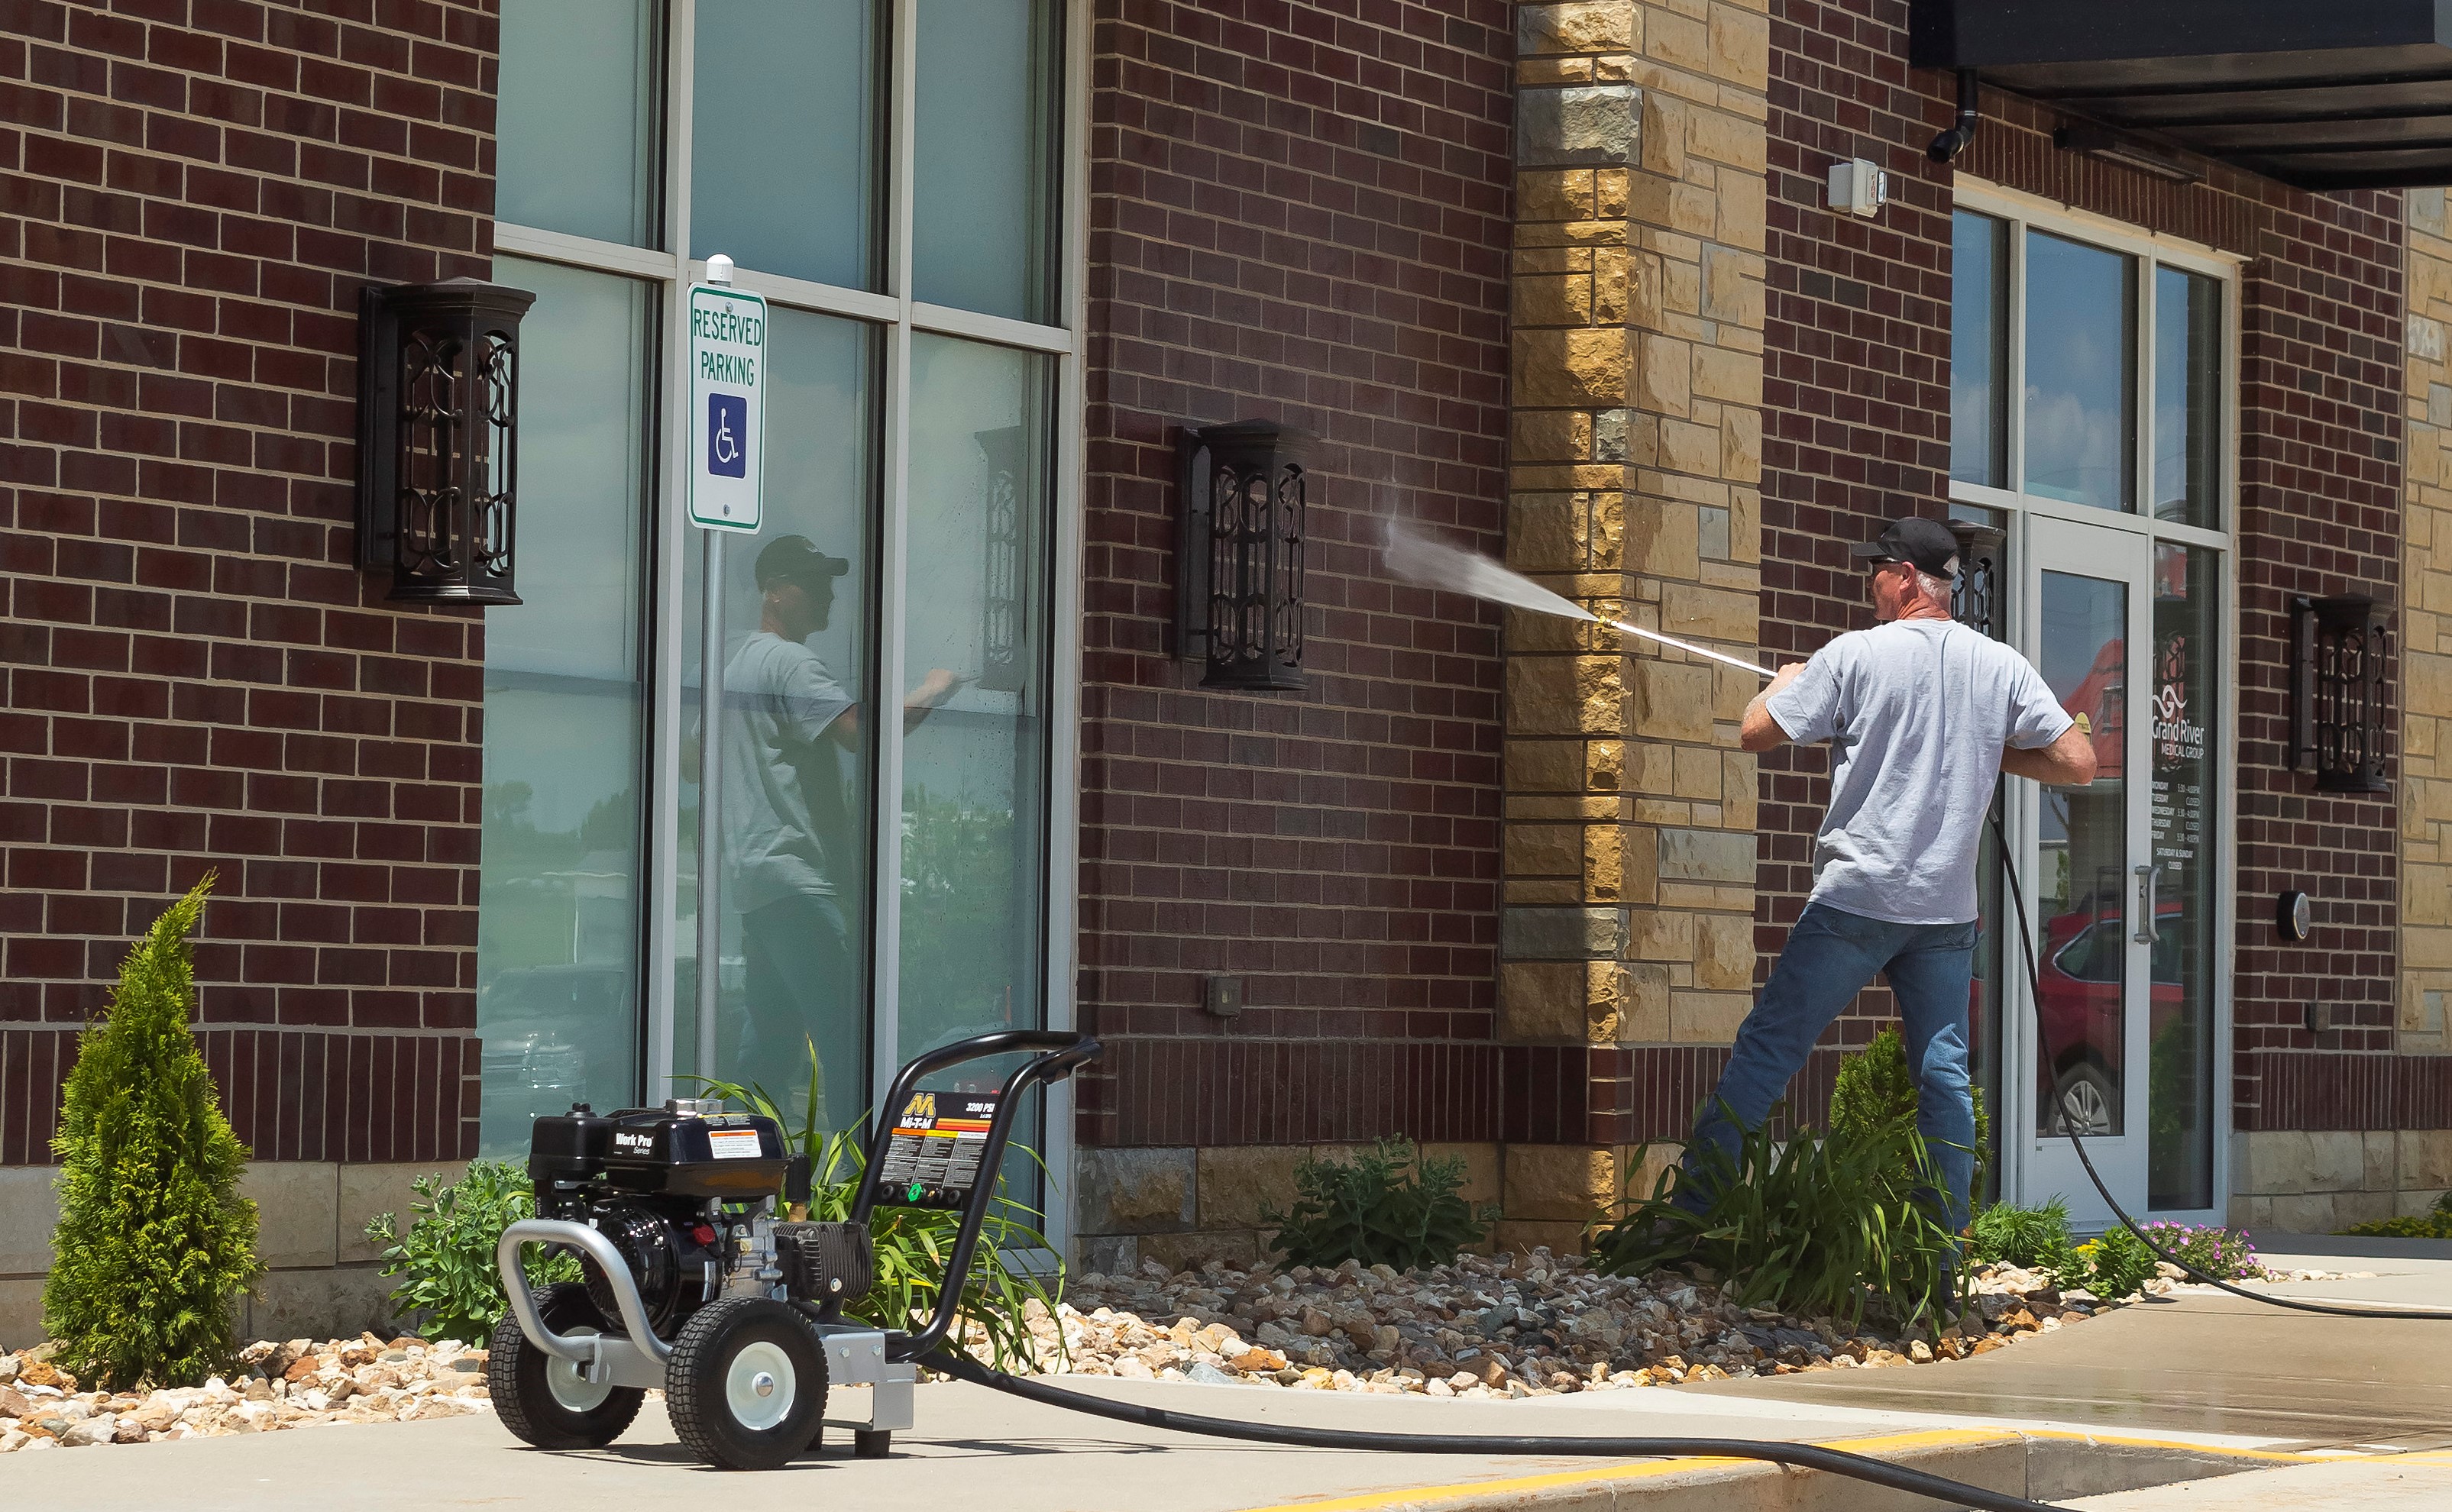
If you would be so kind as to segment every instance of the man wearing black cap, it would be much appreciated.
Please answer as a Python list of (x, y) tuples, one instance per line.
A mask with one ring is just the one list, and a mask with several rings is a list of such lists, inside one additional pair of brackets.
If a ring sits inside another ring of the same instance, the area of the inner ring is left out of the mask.
[(1694, 1129), (1680, 1184), (1680, 1201), (1700, 1209), (1705, 1175), (1693, 1153), (1708, 1143), (1734, 1155), (1739, 1129), (1758, 1128), (1826, 1027), (1879, 973), (1896, 997), (1919, 1092), (1918, 1124), (1946, 1189), (1951, 1229), (1966, 1225), (1975, 1135), (1969, 1075), (1968, 1013), (1977, 921), (1976, 855), (1998, 772), (2070, 787), (2090, 783), (2097, 766), (2090, 736), (2064, 711), (2037, 671), (2014, 651), (1952, 619), (1949, 605), (1958, 550), (1952, 533), (1933, 520), (1906, 518), (1850, 551), (1869, 565), (1877, 627), (1838, 636), (1806, 662), (1787, 664), (1743, 714), (1741, 747), (1758, 753), (1790, 742), (1831, 745), (1830, 803), (1815, 842), (1813, 890), (1735, 1043), (1730, 1061)]
[[(806, 641), (830, 621), (835, 581), (850, 571), (849, 561), (825, 555), (804, 537), (791, 534), (764, 546), (753, 570), (761, 598), (759, 630), (744, 640), (725, 669), (721, 794), (731, 906), (742, 919), (747, 1009), (745, 1033), (729, 1070), (772, 1085), (793, 1085), (792, 1070), (814, 1045), (821, 1066), (839, 1075), (857, 1074), (862, 1024), (837, 867), (858, 868), (858, 834), (837, 752), (860, 750), (858, 705)], [(948, 670), (932, 670), (903, 702), (906, 732), (950, 697), (962, 680)]]

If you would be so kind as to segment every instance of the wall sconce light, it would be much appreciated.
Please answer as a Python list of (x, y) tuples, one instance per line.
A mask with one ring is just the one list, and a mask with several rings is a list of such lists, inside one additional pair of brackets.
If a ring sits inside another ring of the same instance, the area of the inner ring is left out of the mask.
[(1951, 617), (1988, 637), (1993, 635), (1993, 617), (1999, 602), (2000, 566), (2007, 533), (2000, 527), (1954, 519), (1946, 521), (1957, 542), (1960, 568), (1951, 589)]
[(2382, 795), (2390, 792), (2385, 774), (2390, 614), (2363, 594), (2319, 599), (2293, 597), (2291, 763), (2294, 770), (2314, 769), (2318, 793)]
[(521, 319), (536, 297), (527, 291), (464, 278), (430, 285), (366, 287), (361, 292), (358, 444), (358, 565), (392, 572), (388, 600), (484, 606), (520, 603), (512, 582), (516, 509), (518, 334)]
[(987, 492), (983, 501), (984, 587), (981, 657), (977, 685), (986, 691), (1021, 692), (1033, 668), (1025, 664), (1027, 651), (1028, 576), (1023, 560), (1024, 534), (1021, 501), (1027, 490), (1027, 474), (1033, 461), (1029, 442), (1038, 427), (1013, 426), (974, 433), (987, 468)]
[(1178, 440), (1181, 517), (1177, 562), (1177, 650), (1182, 658), (1206, 661), (1200, 687), (1247, 691), (1295, 691), (1304, 688), (1304, 556), (1311, 434), (1277, 422), (1254, 421), (1205, 427), (1185, 427)]

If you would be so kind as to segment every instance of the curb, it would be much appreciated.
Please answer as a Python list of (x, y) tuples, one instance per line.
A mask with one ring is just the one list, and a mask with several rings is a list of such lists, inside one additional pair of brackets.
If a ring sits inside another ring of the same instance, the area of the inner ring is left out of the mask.
[[(1697, 1458), (1609, 1463), (1580, 1469), (1320, 1499), (1251, 1509), (1255, 1512), (1927, 1512), (1937, 1506), (1931, 1500), (1824, 1472), (1793, 1469), (1758, 1462)], [(2044, 1501), (2058, 1501), (2296, 1464), (2323, 1463), (2325, 1458), (2276, 1451), (2218, 1448), (2180, 1442), (2046, 1431), (1946, 1429), (1818, 1442), (1821, 1445), (1870, 1456), (1982, 1487)]]

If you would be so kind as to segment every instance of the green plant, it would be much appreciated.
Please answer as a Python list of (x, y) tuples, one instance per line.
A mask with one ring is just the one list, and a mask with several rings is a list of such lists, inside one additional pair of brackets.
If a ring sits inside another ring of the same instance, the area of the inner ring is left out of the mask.
[(188, 1023), (195, 999), (189, 936), (198, 924), (214, 877), (208, 873), (129, 950), (104, 1018), (86, 1027), (66, 1086), (53, 1149), (61, 1158), (59, 1220), (51, 1240), (55, 1259), (43, 1292), (44, 1325), (61, 1345), (55, 1364), (104, 1386), (188, 1385), (231, 1367), (234, 1356), (232, 1302), (257, 1276), (257, 1208), (236, 1189), (249, 1152), (230, 1129)]
[(2058, 1278), (2062, 1285), (2075, 1284), (2103, 1301), (2120, 1301), (2137, 1292), (2159, 1273), (2160, 1260), (2147, 1246), (2125, 1226), (2114, 1226), (2100, 1238), (2079, 1246), (2075, 1254), (2078, 1268)]
[(2005, 1203), (1993, 1205), (1976, 1215), (1968, 1229), (1968, 1257), (1980, 1263), (2010, 1265), (2065, 1275), (2077, 1264), (2065, 1202), (2057, 1196), (2039, 1208), (2022, 1208)]
[[(411, 1181), (410, 1227), (401, 1231), (395, 1212), (379, 1213), (365, 1225), (366, 1237), (382, 1246), (380, 1275), (402, 1278), (389, 1298), (398, 1313), (420, 1317), (419, 1330), (426, 1338), (483, 1343), (508, 1307), (497, 1269), (497, 1245), (507, 1225), (535, 1215), (533, 1188), (524, 1169), (505, 1162), (476, 1160), (459, 1181), (445, 1185), (440, 1173), (418, 1176)], [(578, 1258), (566, 1252), (532, 1245), (524, 1247), (524, 1271), (535, 1287), (582, 1278)]]
[[(1002, 1174), (981, 1227), (978, 1254), (959, 1294), (959, 1314), (983, 1330), (992, 1366), (999, 1370), (1030, 1372), (1038, 1368), (1029, 1324), (1034, 1302), (1052, 1320), (1062, 1290), (1060, 1261), (1047, 1279), (1022, 1264), (1027, 1256), (1050, 1254), (1053, 1248), (1036, 1225), (1040, 1212), (1007, 1195)], [(870, 1292), (844, 1310), (880, 1327), (918, 1330), (938, 1307), (960, 1216), (949, 1210), (879, 1206), (870, 1215), (876, 1280)], [(789, 1144), (810, 1155), (813, 1173), (809, 1220), (846, 1222), (862, 1182), (865, 1155), (857, 1128), (829, 1133), (818, 1122), (820, 1070), (817, 1051), (810, 1044), (810, 1090), (796, 1129), (777, 1100), (761, 1086), (697, 1077), (708, 1094), (778, 1120)], [(1059, 1327), (1056, 1346), (1065, 1351)]]
[(2151, 1246), (2171, 1256), (2174, 1261), (2203, 1275), (2223, 1281), (2260, 1277), (2264, 1273), (2247, 1233), (2220, 1227), (2189, 1225), (2169, 1221), (2144, 1224), (2143, 1231)]
[[(1833, 1132), (1865, 1133), (1899, 1127), (1913, 1129), (1918, 1108), (1918, 1084), (1908, 1064), (1902, 1032), (1896, 1025), (1886, 1027), (1864, 1050), (1843, 1058), (1834, 1083), (1829, 1123)], [(1988, 1110), (1981, 1087), (1970, 1091), (1975, 1124), (1974, 1165), (1970, 1186), (1970, 1200), (1981, 1202), (1990, 1184), (1990, 1128)]]
[(1449, 1263), (1488, 1232), (1491, 1210), (1477, 1208), (1459, 1194), (1468, 1170), (1462, 1158), (1424, 1158), (1411, 1140), (1381, 1138), (1349, 1162), (1306, 1158), (1295, 1168), (1296, 1197), (1289, 1210), (1263, 1209), (1262, 1223), (1278, 1229), (1270, 1246), (1292, 1265), (1335, 1267), (1351, 1258), (1365, 1267), (1384, 1264), (1401, 1271)]
[(2438, 1198), (2428, 1214), (2405, 1215), (2356, 1225), (2339, 1231), (2342, 1235), (2433, 1239), (2452, 1238), (2452, 1192), (2447, 1192)]
[(1907, 1326), (1949, 1312), (1957, 1247), (1929, 1193), (1926, 1149), (1914, 1129), (1892, 1122), (1847, 1131), (1799, 1130), (1782, 1145), (1766, 1126), (1745, 1134), (1734, 1156), (1711, 1144), (1697, 1147), (1699, 1208), (1688, 1208), (1672, 1199), (1677, 1168), (1664, 1169), (1649, 1197), (1630, 1199), (1587, 1233), (1588, 1253), (1599, 1269), (1635, 1275), (1667, 1266), (1699, 1263), (1741, 1306), (1773, 1306), (1792, 1314), (1831, 1314), (1861, 1322), (1869, 1306), (1880, 1306)]

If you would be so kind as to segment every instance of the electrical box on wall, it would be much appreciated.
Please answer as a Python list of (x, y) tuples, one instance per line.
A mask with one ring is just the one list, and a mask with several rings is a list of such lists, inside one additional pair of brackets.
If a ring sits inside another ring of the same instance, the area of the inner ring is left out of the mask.
[(1876, 215), (1888, 198), (1887, 173), (1870, 160), (1856, 158), (1834, 164), (1829, 170), (1828, 205), (1830, 208), (1868, 218)]

